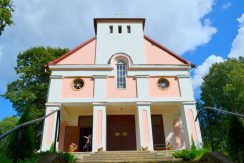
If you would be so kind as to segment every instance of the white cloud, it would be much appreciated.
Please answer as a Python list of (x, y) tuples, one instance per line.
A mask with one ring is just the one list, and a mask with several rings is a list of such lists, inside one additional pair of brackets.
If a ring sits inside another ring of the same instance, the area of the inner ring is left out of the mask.
[(18, 53), (37, 45), (46, 45), (72, 48), (78, 44), (86, 40), (94, 35), (93, 22), (93, 18), (98, 17), (117, 17), (116, 13), (120, 12), (124, 14), (119, 17), (142, 17), (146, 18), (145, 33), (175, 52), (181, 54), (194, 49), (209, 42), (216, 31), (216, 28), (212, 26), (210, 21), (207, 16), (211, 11), (215, 0), (173, 0), (169, 1), (155, 0), (153, 2), (149, 0), (144, 1), (138, 0), (131, 1), (131, 0), (116, 1), (112, 0), (98, 0), (75, 0), (71, 1), (63, 0), (23, 0), (19, 1), (14, 1), (15, 8), (14, 17), (15, 25), (5, 30), (0, 38), (1, 45), (4, 49), (4, 54), (0, 62), (0, 72), (1, 76), (0, 85), (0, 94), (5, 88), (6, 84), (15, 79), (16, 75), (13, 68), (16, 64), (16, 58)]
[[(192, 82), (193, 82), (193, 87), (195, 90), (198, 89), (201, 85), (203, 81), (203, 76), (207, 74), (212, 64), (220, 62), (223, 62), (224, 60), (221, 56), (211, 55), (204, 61), (204, 62), (195, 69)], [(244, 14), (242, 14), (240, 18), (236, 19), (239, 23), (239, 27), (238, 32), (235, 38), (232, 43), (232, 47), (229, 54), (228, 53), (228, 57), (232, 57), (236, 58), (240, 56), (244, 56), (244, 18)]]
[(204, 75), (205, 75), (209, 72), (209, 68), (215, 63), (223, 62), (225, 60), (222, 57), (214, 55), (210, 55), (202, 64), (195, 69), (193, 78), (192, 80), (193, 88), (196, 89), (200, 87), (203, 81), (203, 79), (202, 79)]
[(239, 27), (238, 32), (232, 44), (232, 47), (228, 56), (228, 57), (232, 57), (236, 58), (240, 56), (244, 56), (244, 14), (242, 14), (242, 16), (236, 20), (239, 22)]
[(228, 2), (223, 3), (221, 7), (221, 9), (225, 10), (229, 8), (230, 6), (231, 8), (232, 3), (228, 1)]

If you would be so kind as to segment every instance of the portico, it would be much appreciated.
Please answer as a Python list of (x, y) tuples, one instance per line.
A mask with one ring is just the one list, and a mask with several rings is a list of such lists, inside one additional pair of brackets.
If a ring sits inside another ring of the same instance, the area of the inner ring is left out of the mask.
[[(185, 119), (186, 117), (190, 118), (191, 113), (186, 111), (186, 104), (182, 103), (171, 102), (160, 104), (160, 102), (154, 102), (118, 103), (109, 103), (102, 102), (98, 103), (90, 103), (73, 105), (66, 104), (49, 106), (50, 110), (60, 109), (61, 113), (60, 130), (58, 144), (58, 149), (61, 151), (68, 151), (70, 143), (76, 143), (81, 151), (85, 141), (84, 136), (92, 135), (92, 151), (94, 152), (100, 150), (106, 151), (125, 150), (157, 150), (165, 148), (166, 144), (170, 143), (177, 149), (182, 149), (188, 146), (192, 138), (196, 140), (199, 139), (197, 133), (198, 131), (192, 128), (191, 123), (187, 124)], [(50, 127), (47, 132), (51, 133), (45, 142), (49, 143), (54, 141), (55, 127), (53, 127), (53, 131), (51, 132)], [(55, 125), (55, 115), (47, 119), (46, 123)], [(191, 136), (187, 135), (183, 130), (193, 130), (193, 135)], [(182, 128), (183, 124), (188, 125), (188, 128)], [(46, 149), (51, 148), (47, 144)]]

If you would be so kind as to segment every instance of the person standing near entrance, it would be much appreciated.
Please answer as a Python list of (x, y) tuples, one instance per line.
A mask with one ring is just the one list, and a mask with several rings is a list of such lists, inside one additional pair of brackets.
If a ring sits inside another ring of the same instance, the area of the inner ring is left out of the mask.
[(92, 145), (92, 135), (90, 134), (87, 136), (82, 136), (87, 139), (87, 140), (83, 148), (84, 149), (86, 149), (88, 151), (86, 152), (91, 151)]

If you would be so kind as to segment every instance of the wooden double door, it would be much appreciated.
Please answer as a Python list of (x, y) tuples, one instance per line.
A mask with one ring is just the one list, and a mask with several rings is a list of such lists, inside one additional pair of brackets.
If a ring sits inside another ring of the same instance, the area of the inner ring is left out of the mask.
[(133, 115), (108, 115), (107, 118), (107, 149), (108, 151), (125, 150), (136, 150), (136, 140), (135, 121), (135, 116)]

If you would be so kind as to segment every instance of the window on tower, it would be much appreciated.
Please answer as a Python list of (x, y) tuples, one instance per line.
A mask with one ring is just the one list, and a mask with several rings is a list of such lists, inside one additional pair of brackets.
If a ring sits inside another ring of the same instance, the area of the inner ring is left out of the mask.
[(109, 26), (110, 33), (113, 33), (113, 26)]
[(118, 33), (122, 33), (122, 26), (118, 26)]
[(126, 88), (126, 65), (124, 61), (118, 61), (117, 64), (117, 88)]
[(128, 24), (127, 29), (127, 33), (131, 33), (131, 28)]

